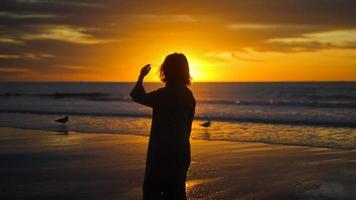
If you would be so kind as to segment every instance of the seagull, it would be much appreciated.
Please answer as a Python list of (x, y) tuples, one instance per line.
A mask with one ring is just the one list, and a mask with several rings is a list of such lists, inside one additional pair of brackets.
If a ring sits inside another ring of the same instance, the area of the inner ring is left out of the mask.
[(56, 122), (64, 124), (69, 120), (69, 118), (66, 114), (65, 117), (57, 119), (54, 121)]
[(202, 123), (204, 124), (201, 124), (199, 125), (207, 128), (211, 126), (211, 120), (207, 120), (209, 121)]

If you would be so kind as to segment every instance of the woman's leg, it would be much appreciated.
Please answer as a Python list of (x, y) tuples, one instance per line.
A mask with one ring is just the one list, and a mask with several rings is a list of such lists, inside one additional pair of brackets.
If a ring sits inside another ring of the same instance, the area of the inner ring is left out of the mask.
[(165, 183), (163, 187), (163, 199), (168, 200), (186, 200), (187, 198), (186, 196), (185, 179), (180, 179), (182, 180), (173, 180)]
[(145, 181), (143, 187), (143, 200), (158, 200), (162, 199), (162, 189), (159, 183), (149, 182)]
[(145, 182), (143, 186), (143, 200), (186, 200), (185, 179), (179, 179), (181, 180), (174, 179), (172, 180), (165, 181), (159, 182)]

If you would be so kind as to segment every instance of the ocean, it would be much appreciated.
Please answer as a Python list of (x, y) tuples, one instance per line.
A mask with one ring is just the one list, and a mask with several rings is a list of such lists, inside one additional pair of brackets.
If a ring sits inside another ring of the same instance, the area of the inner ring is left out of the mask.
[[(352, 149), (356, 149), (356, 82), (280, 82), (276, 83), (194, 83), (191, 87), (197, 101), (196, 114), (191, 135), (192, 139), (252, 142), (321, 147)], [(71, 83), (55, 82), (11, 82), (7, 83), (0, 83), (0, 127), (8, 127), (57, 131), (81, 132), (86, 133), (100, 133), (149, 135), (151, 109), (132, 102), (128, 94), (135, 83), (113, 83), (75, 82)], [(144, 83), (147, 92), (163, 86), (161, 83)], [(64, 115), (69, 115), (69, 122), (65, 125), (58, 124), (53, 121)], [(213, 122), (210, 128), (206, 128), (199, 125), (209, 119)]]

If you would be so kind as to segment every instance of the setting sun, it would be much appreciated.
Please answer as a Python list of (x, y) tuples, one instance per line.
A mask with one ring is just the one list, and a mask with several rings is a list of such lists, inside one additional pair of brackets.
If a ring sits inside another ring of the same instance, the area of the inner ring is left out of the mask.
[(190, 68), (190, 72), (193, 79), (193, 81), (198, 81), (202, 82), (203, 81), (207, 81), (213, 77), (210, 76), (212, 76), (209, 72), (211, 68), (208, 63), (205, 62), (196, 58), (193, 56), (192, 55), (189, 59)]

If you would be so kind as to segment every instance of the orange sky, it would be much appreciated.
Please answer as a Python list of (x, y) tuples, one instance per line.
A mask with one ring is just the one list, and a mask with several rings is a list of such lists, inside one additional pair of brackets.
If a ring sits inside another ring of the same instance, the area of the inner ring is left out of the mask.
[[(353, 1), (333, 1), (317, 0), (312, 2), (303, 0), (298, 2), (290, 0), (272, 1), (227, 1), (196, 1), (180, 3), (173, 1), (160, 1), (141, 4), (134, 1), (27, 1), (0, 2), (0, 77), (2, 81), (135, 81), (140, 68), (147, 63), (152, 64), (153, 70), (147, 78), (148, 81), (159, 81), (157, 69), (166, 55), (173, 52), (185, 53), (190, 63), (193, 81), (356, 81), (356, 31), (355, 12), (349, 7), (356, 6)], [(338, 14), (342, 11), (343, 15)]]

